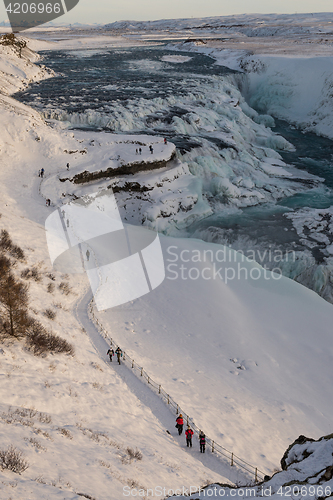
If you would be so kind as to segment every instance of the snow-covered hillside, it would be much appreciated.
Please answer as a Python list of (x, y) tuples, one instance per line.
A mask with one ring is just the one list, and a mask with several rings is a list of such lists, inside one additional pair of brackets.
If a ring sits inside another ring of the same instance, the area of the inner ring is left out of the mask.
[(325, 302), (313, 292), (286, 278), (266, 272), (256, 264), (245, 261), (236, 253), (221, 246), (194, 240), (184, 240), (163, 237), (161, 241), (164, 251), (166, 267), (166, 278), (163, 284), (151, 293), (126, 305), (96, 314), (115, 340), (126, 346), (126, 351), (157, 381), (161, 381), (165, 388), (208, 434), (223, 446), (254, 463), (263, 470), (272, 470), (284, 449), (297, 433), (301, 432), (318, 437), (330, 429), (332, 405), (326, 396), (333, 373), (330, 367), (333, 354), (330, 341), (333, 312), (332, 305)]
[[(0, 38), (0, 93), (8, 95), (13, 93), (25, 87), (35, 81), (39, 81), (53, 76), (54, 72), (43, 65), (39, 65), (33, 64), (40, 59), (39, 55), (28, 47), (24, 47), (20, 52), (17, 46), (13, 45), (4, 45), (9, 40), (4, 36)], [(16, 40), (24, 41), (22, 38)]]
[(108, 29), (133, 32), (148, 31), (175, 31), (184, 32), (199, 31), (215, 33), (218, 32), (241, 33), (247, 36), (264, 36), (304, 34), (317, 34), (319, 31), (327, 33), (333, 32), (331, 27), (332, 13), (311, 13), (309, 14), (250, 14), (181, 19), (166, 19), (151, 21), (118, 21), (104, 26)]
[[(138, 387), (134, 393), (129, 381), (124, 382), (124, 367), (108, 366), (107, 343), (93, 344), (89, 336), (99, 336), (89, 321), (89, 329), (82, 327), (88, 304), (84, 299), (88, 286), (84, 277), (69, 276), (53, 271), (49, 260), (45, 236), (44, 221), (54, 207), (45, 207), (45, 200), (40, 194), (42, 180), (36, 173), (44, 166), (46, 179), (52, 172), (65, 171), (69, 153), (63, 149), (71, 150), (79, 144), (72, 134), (60, 134), (45, 125), (36, 112), (9, 97), (1, 96), (1, 196), (2, 200), (0, 228), (8, 230), (15, 243), (23, 248), (27, 259), (14, 270), (19, 278), (25, 268), (37, 268), (38, 282), (30, 281), (30, 311), (49, 329), (71, 342), (75, 348), (75, 356), (52, 355), (37, 358), (18, 342), (2, 341), (0, 353), (1, 393), (0, 427), (1, 439), (0, 451), (6, 451), (11, 445), (21, 452), (29, 467), (20, 476), (6, 469), (0, 472), (1, 498), (64, 499), (95, 498), (99, 500), (121, 497), (124, 486), (150, 488), (152, 480), (167, 487), (190, 485), (193, 473), (200, 483), (215, 480), (235, 479), (227, 466), (223, 467), (226, 474), (221, 473), (221, 463), (211, 456), (204, 462), (198, 461), (185, 450), (183, 441), (175, 436), (174, 417), (150, 391)], [(171, 434), (165, 433), (169, 427)]]
[[(125, 136), (129, 149), (109, 134), (70, 131), (46, 125), (38, 113), (7, 96), (1, 94), (0, 121), (0, 181), (2, 202), (0, 224), (24, 250), (27, 260), (14, 269), (18, 277), (25, 267), (37, 267), (41, 279), (30, 283), (30, 309), (43, 324), (72, 343), (75, 348), (75, 356), (53, 355), (36, 358), (20, 343), (3, 342), (0, 353), (1, 399), (0, 425), (0, 452), (11, 445), (22, 451), (30, 467), (20, 475), (4, 469), (0, 472), (1, 490), (4, 499), (71, 499), (120, 500), (126, 488), (146, 489), (160, 486), (168, 490), (212, 483), (245, 483), (251, 479), (209, 452), (201, 456), (196, 440), (193, 449), (187, 449), (184, 438), (176, 435), (173, 415), (163, 403), (123, 365), (110, 364), (106, 355), (108, 345), (89, 318), (87, 311), (91, 296), (85, 275), (69, 275), (52, 270), (46, 244), (44, 224), (47, 217), (63, 203), (107, 187), (111, 180), (102, 179), (83, 185), (63, 179), (86, 171), (97, 172), (111, 165), (132, 164), (137, 161), (135, 137)], [(332, 405), (329, 395), (333, 375), (331, 338), (332, 306), (311, 291), (292, 281), (264, 271), (260, 266), (221, 246), (198, 241), (164, 236), (161, 240), (166, 264), (166, 279), (160, 287), (144, 297), (96, 315), (112, 337), (174, 397), (208, 435), (271, 475), (284, 449), (301, 433), (318, 437), (330, 432)], [(195, 200), (198, 187), (186, 166), (175, 163), (152, 172), (140, 172), (129, 179), (154, 192), (148, 199), (136, 198), (125, 191), (118, 199), (123, 215), (135, 213), (130, 220), (136, 222), (151, 207), (151, 223), (163, 216), (163, 207), (169, 209), (172, 217), (184, 219), (197, 209), (200, 217), (209, 211), (199, 195)], [(316, 463), (307, 458), (304, 463), (315, 474), (329, 464), (331, 440), (295, 446), (286, 458), (288, 463), (311, 452)], [(290, 178), (294, 174), (265, 143), (254, 167), (263, 169), (262, 175)], [(173, 148), (163, 150), (162, 138), (146, 136), (144, 148), (153, 143), (156, 161), (169, 160)], [(308, 477), (291, 464), (280, 481), (274, 476), (271, 481), (276, 485)], [(3, 77), (5, 83), (7, 58), (15, 65), (12, 55), (2, 52)], [(16, 89), (27, 83), (27, 76), (21, 73)], [(243, 104), (247, 111), (240, 126), (245, 128), (250, 110)], [(17, 71), (21, 71), (25, 61), (17, 57)], [(229, 101), (238, 117), (244, 112)], [(45, 178), (37, 177), (41, 168), (45, 168)], [(123, 179), (117, 179), (118, 187), (126, 187)], [(269, 141), (269, 131), (263, 128), (265, 140)], [(51, 198), (51, 207), (45, 206), (45, 198)], [(253, 186), (247, 183), (240, 188), (250, 190)], [(187, 200), (190, 204), (181, 206), (181, 199)]]

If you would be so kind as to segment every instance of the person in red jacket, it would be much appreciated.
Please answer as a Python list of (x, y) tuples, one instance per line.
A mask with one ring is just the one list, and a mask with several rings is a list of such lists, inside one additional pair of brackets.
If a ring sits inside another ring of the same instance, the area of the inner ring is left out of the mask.
[(176, 422), (176, 427), (178, 428), (178, 432), (180, 436), (181, 435), (183, 431), (183, 422), (184, 424), (182, 414), (181, 414), (177, 417)]
[(192, 429), (191, 429), (189, 425), (185, 433), (186, 439), (187, 447), (192, 447), (192, 437), (194, 433)]

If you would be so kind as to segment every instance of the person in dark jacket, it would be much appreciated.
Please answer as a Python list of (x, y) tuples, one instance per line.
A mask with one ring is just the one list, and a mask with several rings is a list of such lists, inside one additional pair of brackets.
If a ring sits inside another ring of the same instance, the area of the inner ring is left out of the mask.
[(200, 447), (200, 451), (201, 453), (205, 453), (205, 447), (206, 441), (205, 434), (201, 431), (200, 430), (199, 439)]
[(117, 356), (117, 360), (120, 366), (121, 363), (121, 360), (120, 359), (122, 355), (122, 351), (119, 346), (118, 346), (115, 352), (115, 353)]
[(191, 429), (189, 425), (187, 429), (185, 432), (187, 447), (192, 447), (192, 437), (194, 433), (192, 429)]
[(112, 358), (114, 354), (114, 351), (111, 346), (110, 348), (107, 352), (108, 356), (109, 354), (110, 360), (112, 363)]
[(177, 417), (176, 422), (176, 427), (178, 430), (179, 435), (181, 435), (183, 431), (183, 423), (184, 425), (182, 414), (181, 414)]

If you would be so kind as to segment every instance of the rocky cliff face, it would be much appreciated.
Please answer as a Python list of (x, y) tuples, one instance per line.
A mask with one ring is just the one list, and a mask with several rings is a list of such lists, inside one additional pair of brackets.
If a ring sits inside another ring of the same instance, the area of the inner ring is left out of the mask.
[(316, 440), (301, 435), (288, 447), (281, 460), (281, 465), (282, 471), (276, 473), (270, 478), (266, 477), (264, 484), (264, 488), (269, 488), (270, 496), (278, 497), (285, 496), (290, 496), (295, 499), (308, 498), (327, 498), (333, 495), (333, 433)]

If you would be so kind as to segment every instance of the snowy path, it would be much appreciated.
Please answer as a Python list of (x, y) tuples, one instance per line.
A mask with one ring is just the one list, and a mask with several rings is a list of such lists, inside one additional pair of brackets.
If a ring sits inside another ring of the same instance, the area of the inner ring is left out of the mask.
[(208, 451), (204, 455), (200, 454), (197, 438), (193, 440), (193, 448), (188, 450), (187, 449), (184, 435), (178, 437), (175, 427), (175, 417), (167, 408), (164, 402), (146, 385), (142, 382), (123, 364), (120, 366), (115, 362), (111, 365), (106, 354), (109, 345), (99, 332), (89, 317), (88, 312), (90, 302), (92, 298), (90, 287), (86, 292), (83, 298), (79, 299), (74, 310), (74, 315), (79, 323), (89, 336), (92, 344), (98, 354), (109, 369), (114, 369), (128, 387), (133, 394), (140, 400), (142, 404), (149, 408), (154, 415), (161, 423), (163, 427), (171, 433), (171, 439), (181, 448), (183, 452), (189, 452), (206, 467), (216, 473), (220, 474), (235, 484), (247, 484), (250, 478), (237, 468), (232, 468), (227, 462), (214, 456)]
[[(211, 454), (210, 450), (206, 450), (206, 454), (200, 454), (198, 441), (195, 436), (193, 440), (193, 448), (188, 450), (185, 441), (184, 433), (180, 438), (175, 428), (175, 417), (160, 398), (127, 367), (123, 363), (120, 367), (117, 363), (110, 364), (108, 356), (106, 355), (109, 345), (100, 333), (90, 318), (88, 313), (89, 307), (92, 297), (92, 293), (90, 287), (88, 287), (83, 297), (78, 300), (73, 312), (78, 322), (87, 333), (95, 350), (108, 369), (116, 371), (132, 393), (140, 400), (142, 404), (148, 408), (158, 420), (166, 431), (170, 431), (170, 439), (186, 453), (190, 453), (206, 467), (212, 471), (219, 474), (235, 484), (248, 484), (251, 478), (239, 469), (235, 467), (231, 467), (229, 462), (220, 457)], [(45, 207), (41, 212), (48, 210), (45, 206), (45, 197), (43, 185), (47, 179), (47, 184), (53, 181), (58, 183), (58, 177), (61, 169), (48, 175), (42, 179), (36, 177), (33, 182), (32, 191), (32, 196), (39, 205)], [(98, 267), (97, 256), (93, 255), (96, 261), (96, 267)], [(35, 220), (41, 219), (34, 213)], [(119, 346), (124, 349), (126, 346)], [(41, 197), (44, 201), (39, 201)]]

